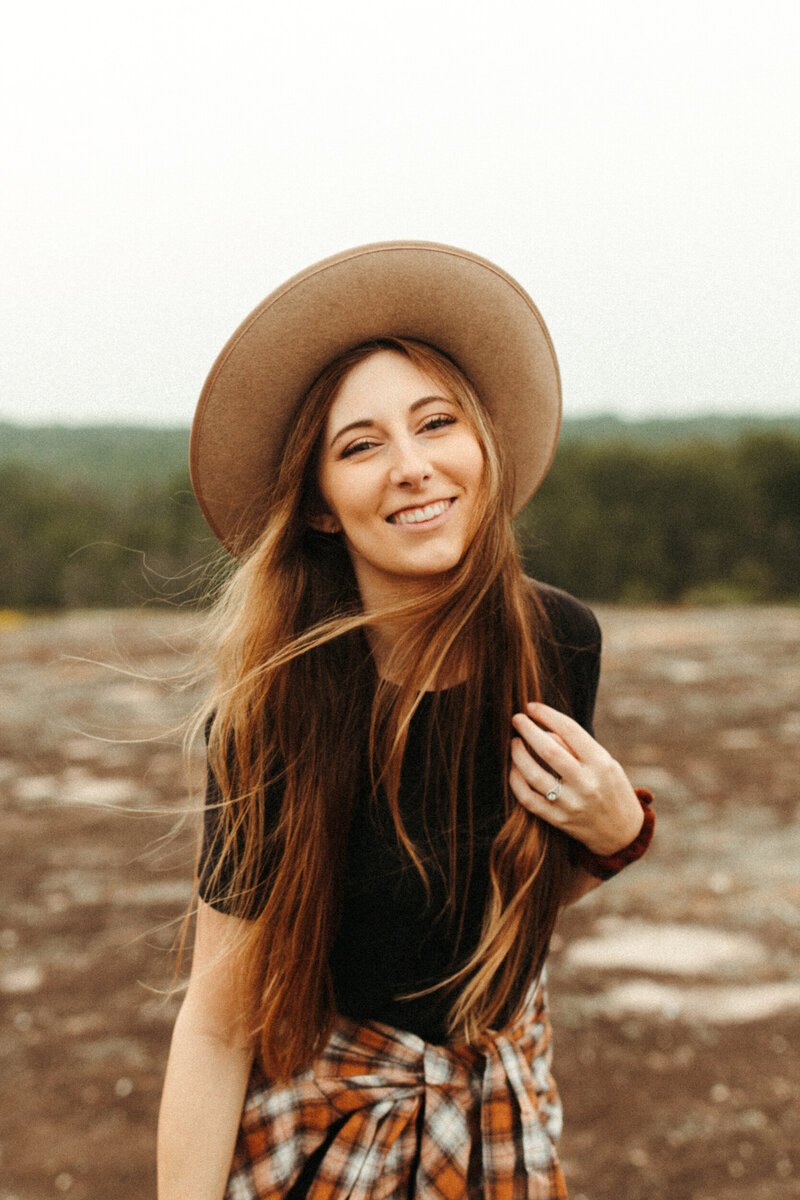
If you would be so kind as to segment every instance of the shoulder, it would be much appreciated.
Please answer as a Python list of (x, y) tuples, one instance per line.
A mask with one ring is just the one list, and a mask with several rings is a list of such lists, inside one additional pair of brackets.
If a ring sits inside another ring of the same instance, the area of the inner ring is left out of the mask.
[(553, 641), (562, 647), (569, 647), (579, 650), (593, 650), (599, 654), (602, 639), (601, 630), (594, 612), (585, 604), (569, 593), (557, 587), (526, 577), (526, 581), (533, 595), (540, 600), (551, 626)]
[(528, 578), (532, 597), (538, 600), (545, 619), (539, 642), (543, 672), (542, 684), (545, 701), (572, 715), (589, 733), (593, 735), (593, 718), (600, 671), (601, 645), (601, 631), (595, 615), (589, 607), (562, 589)]

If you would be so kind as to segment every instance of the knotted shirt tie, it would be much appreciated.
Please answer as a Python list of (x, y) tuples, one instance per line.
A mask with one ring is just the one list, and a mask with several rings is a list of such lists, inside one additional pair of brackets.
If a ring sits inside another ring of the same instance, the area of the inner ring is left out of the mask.
[(253, 1068), (226, 1200), (334, 1200), (385, 1200), (389, 1198), (519, 1200), (566, 1200), (566, 1189), (554, 1145), (561, 1128), (561, 1108), (550, 1070), (550, 1027), (543, 984), (534, 988), (522, 1019), (509, 1029), (488, 1036), (480, 1048), (429, 1044), (411, 1033), (374, 1022), (359, 1023), (339, 1017), (324, 1051), (311, 1067), (285, 1084), (271, 1085), (257, 1067)]

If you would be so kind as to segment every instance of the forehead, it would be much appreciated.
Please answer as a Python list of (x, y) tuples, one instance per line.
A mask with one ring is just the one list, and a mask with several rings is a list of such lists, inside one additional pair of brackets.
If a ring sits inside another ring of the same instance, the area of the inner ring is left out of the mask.
[(328, 427), (348, 420), (367, 419), (410, 405), (422, 397), (448, 397), (448, 391), (404, 356), (390, 350), (381, 350), (359, 363), (348, 372), (334, 399), (328, 418)]

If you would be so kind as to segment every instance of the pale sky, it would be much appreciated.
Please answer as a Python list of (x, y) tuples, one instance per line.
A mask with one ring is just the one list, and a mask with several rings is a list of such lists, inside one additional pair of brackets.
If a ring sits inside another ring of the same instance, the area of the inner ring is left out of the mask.
[(526, 287), (546, 318), (560, 359), (567, 416), (609, 411), (633, 417), (712, 412), (776, 414), (800, 411), (800, 4), (795, 0), (675, 0), (668, 5), (619, 0), (538, 4), (530, 0), (496, 0), (473, 10), (469, 3), (289, 0), (112, 3), (107, 0), (5, 0), (0, 65), (0, 257), (3, 351), (0, 360), (0, 420), (189, 423), (202, 382), (218, 351), (246, 313), (290, 274), (329, 254), (376, 239), (421, 238), (465, 247), (496, 261)]

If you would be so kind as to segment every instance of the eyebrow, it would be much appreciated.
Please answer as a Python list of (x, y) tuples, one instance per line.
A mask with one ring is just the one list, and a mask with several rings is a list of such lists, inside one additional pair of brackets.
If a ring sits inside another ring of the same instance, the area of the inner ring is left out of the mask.
[[(358, 428), (372, 428), (376, 424), (371, 418), (360, 418), (344, 426), (334, 435), (329, 444), (329, 449), (346, 433)], [(439, 395), (423, 397), (417, 400), (410, 405), (408, 410), (410, 414), (424, 406), (433, 402), (443, 402), (455, 404), (456, 403), (447, 396)]]

